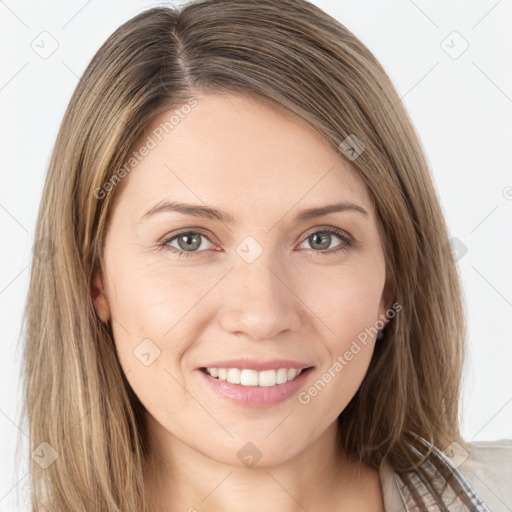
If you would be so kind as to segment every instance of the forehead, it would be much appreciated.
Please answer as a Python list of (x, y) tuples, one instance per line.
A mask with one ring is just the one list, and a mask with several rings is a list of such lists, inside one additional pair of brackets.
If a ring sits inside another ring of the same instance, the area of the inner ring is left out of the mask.
[(285, 109), (245, 95), (231, 94), (227, 95), (213, 94), (195, 96), (197, 103), (171, 118), (180, 107), (173, 108), (157, 117), (132, 150), (136, 151), (146, 144), (151, 149), (123, 180), (122, 196), (130, 201), (132, 208), (139, 210), (167, 198), (183, 201), (204, 202), (209, 204), (245, 208), (249, 216), (277, 209), (287, 210), (345, 200), (357, 202), (371, 212), (372, 204), (364, 183), (351, 166), (324, 138), (303, 120)]

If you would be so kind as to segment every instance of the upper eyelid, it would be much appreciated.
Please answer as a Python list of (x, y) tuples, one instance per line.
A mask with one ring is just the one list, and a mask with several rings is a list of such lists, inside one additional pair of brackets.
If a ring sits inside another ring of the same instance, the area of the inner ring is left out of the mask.
[(187, 234), (190, 233), (197, 233), (202, 235), (210, 241), (210, 243), (214, 243), (206, 233), (201, 230), (201, 228), (192, 228), (190, 229), (185, 229), (177, 233), (165, 235), (161, 240), (163, 244), (164, 242), (168, 243), (181, 235)]
[[(351, 234), (345, 230), (341, 228), (330, 227), (324, 226), (326, 227), (315, 228), (306, 232), (306, 234), (302, 236), (306, 238), (313, 234), (317, 232), (321, 232), (325, 231), (330, 232), (336, 235), (340, 236), (344, 236), (353, 240), (353, 238)], [(337, 232), (339, 231), (340, 233)]]

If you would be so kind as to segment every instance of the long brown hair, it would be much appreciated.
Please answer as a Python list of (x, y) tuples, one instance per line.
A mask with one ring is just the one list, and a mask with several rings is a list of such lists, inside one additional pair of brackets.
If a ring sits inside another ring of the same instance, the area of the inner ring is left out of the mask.
[(25, 336), (23, 368), (24, 412), (28, 418), (31, 449), (39, 448), (49, 466), (30, 458), (30, 471), (33, 511), (46, 507), (53, 511), (141, 512), (145, 503), (143, 479), (147, 442), (142, 405), (131, 389), (117, 359), (111, 325), (100, 322), (91, 297), (93, 274), (102, 267), (103, 240), (116, 183), (136, 144), (157, 115), (185, 104), (198, 93), (242, 93), (282, 106), (306, 121), (336, 148), (351, 135), (364, 143), (364, 150), (351, 164), (365, 183), (375, 205), (385, 250), (387, 271), (394, 281), (395, 299), (403, 308), (387, 325), (384, 338), (378, 342), (367, 375), (353, 399), (339, 417), (339, 446), (376, 468), (385, 459), (397, 472), (417, 464), (409, 447), (421, 437), (442, 448), (452, 441), (462, 442), (457, 421), (465, 325), (458, 275), (450, 247), (447, 228), (418, 138), (391, 81), (370, 51), (344, 26), (305, 0), (201, 0), (177, 9), (162, 6), (146, 10), (120, 26), (98, 50), (76, 87), (62, 122), (49, 165), (37, 222), (35, 241), (50, 250), (34, 252), (24, 320)]

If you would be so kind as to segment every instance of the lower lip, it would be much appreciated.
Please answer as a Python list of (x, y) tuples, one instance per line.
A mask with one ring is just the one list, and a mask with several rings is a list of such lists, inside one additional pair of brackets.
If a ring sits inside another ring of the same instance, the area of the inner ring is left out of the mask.
[(233, 384), (211, 376), (203, 370), (198, 370), (201, 377), (213, 390), (221, 396), (236, 404), (248, 407), (268, 407), (285, 401), (298, 392), (305, 382), (313, 368), (305, 369), (296, 377), (292, 380), (282, 384), (277, 384), (273, 386), (246, 386), (238, 384)]

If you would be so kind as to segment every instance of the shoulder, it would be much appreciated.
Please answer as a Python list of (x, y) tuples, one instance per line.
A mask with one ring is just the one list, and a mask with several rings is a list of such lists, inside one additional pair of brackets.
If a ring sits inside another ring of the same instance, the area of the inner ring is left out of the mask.
[[(416, 471), (400, 474), (395, 473), (387, 462), (383, 461), (380, 467), (380, 475), (385, 506), (385, 511), (396, 512), (426, 510), (436, 510), (440, 499), (454, 511), (454, 499), (462, 492), (472, 501), (469, 509), (465, 507), (457, 510), (473, 510), (512, 511), (512, 486), (510, 482), (512, 474), (512, 440), (466, 442), (463, 447), (457, 442), (452, 443), (442, 452), (435, 448), (430, 458), (422, 464), (423, 479)], [(450, 468), (454, 477), (453, 481), (445, 471)], [(487, 508), (480, 508), (483, 501)], [(428, 477), (426, 484), (424, 476)], [(413, 491), (408, 487), (414, 487)]]
[(510, 484), (512, 476), (512, 440), (508, 439), (501, 440), (469, 442), (463, 447), (455, 443), (445, 452), (446, 454), (488, 506), (495, 511), (512, 509), (512, 485)]

